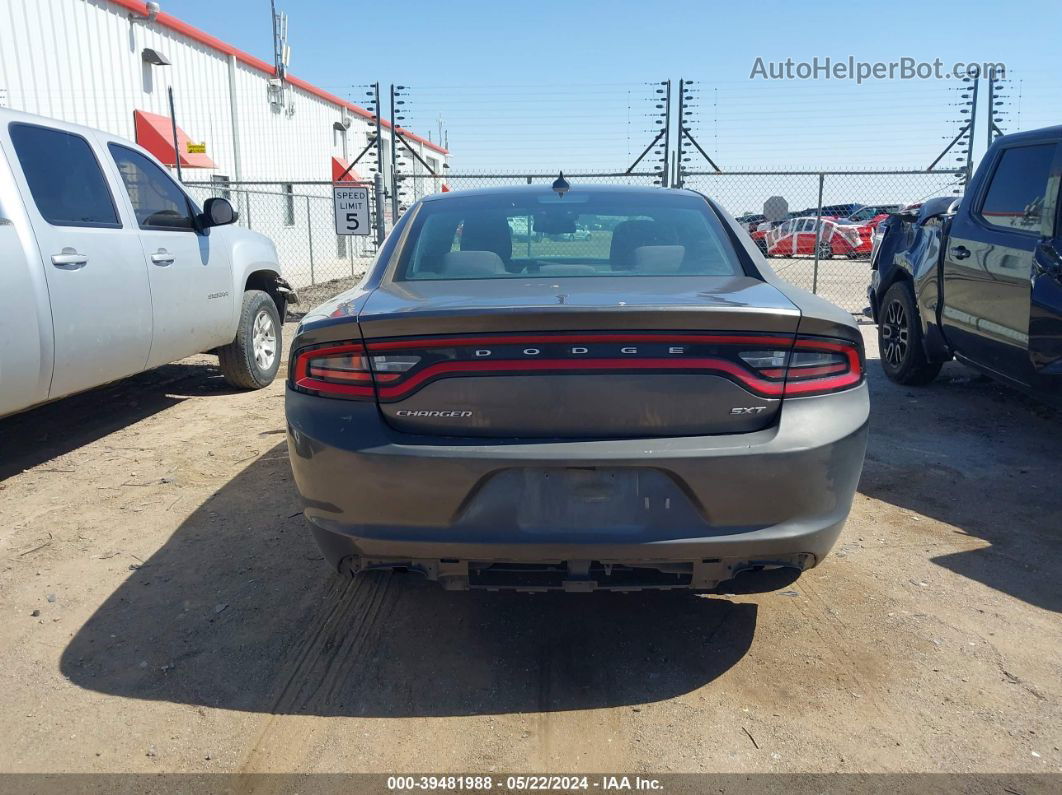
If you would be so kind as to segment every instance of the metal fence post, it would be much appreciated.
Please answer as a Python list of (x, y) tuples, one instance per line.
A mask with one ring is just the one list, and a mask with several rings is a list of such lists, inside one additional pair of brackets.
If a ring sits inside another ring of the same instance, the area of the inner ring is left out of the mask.
[(307, 222), (309, 250), (310, 270), (311, 285), (316, 285), (313, 245), (312, 222), (310, 207), (310, 197), (306, 195), (306, 206)]
[(816, 217), (816, 234), (814, 256), (812, 293), (817, 294), (817, 289), (819, 265), (819, 245), (821, 240), (822, 230), (821, 220), (822, 216), (824, 177), (824, 173), (819, 173), (818, 195)]
[(384, 205), (384, 188), (383, 177), (379, 169), (374, 175), (374, 200), (376, 212), (376, 238), (378, 247), (383, 244), (385, 236)]

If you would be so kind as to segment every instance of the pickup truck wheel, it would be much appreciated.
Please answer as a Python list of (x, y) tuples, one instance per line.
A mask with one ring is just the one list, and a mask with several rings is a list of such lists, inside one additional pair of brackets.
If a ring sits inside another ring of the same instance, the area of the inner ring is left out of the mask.
[(236, 338), (231, 343), (218, 349), (219, 361), (223, 377), (232, 386), (245, 389), (259, 389), (268, 386), (274, 379), (279, 368), (282, 339), (282, 328), (276, 304), (266, 292), (255, 290), (249, 290), (244, 293), (243, 302)]
[(878, 338), (881, 363), (887, 377), (894, 382), (905, 385), (921, 385), (931, 382), (940, 371), (943, 363), (929, 361), (923, 347), (921, 326), (911, 287), (905, 282), (898, 282), (890, 287), (886, 293), (879, 311)]

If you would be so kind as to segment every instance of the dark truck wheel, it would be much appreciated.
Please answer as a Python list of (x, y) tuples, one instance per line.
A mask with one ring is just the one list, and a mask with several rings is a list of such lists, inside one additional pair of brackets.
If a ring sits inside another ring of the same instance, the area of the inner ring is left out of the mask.
[(878, 338), (881, 363), (887, 377), (894, 382), (905, 385), (920, 385), (930, 383), (940, 371), (943, 363), (928, 361), (923, 345), (923, 336), (912, 290), (907, 282), (897, 282), (891, 286), (885, 295), (879, 313)]
[(276, 305), (271, 297), (263, 291), (249, 290), (244, 293), (241, 314), (235, 339), (229, 344), (218, 349), (219, 361), (223, 376), (229, 385), (244, 389), (258, 389), (268, 386), (274, 379), (279, 368), (282, 339), (282, 327)]

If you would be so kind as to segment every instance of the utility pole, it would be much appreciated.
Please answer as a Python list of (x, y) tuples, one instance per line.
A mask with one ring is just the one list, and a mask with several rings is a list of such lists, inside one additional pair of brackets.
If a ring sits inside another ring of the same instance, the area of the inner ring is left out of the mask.
[(681, 188), (683, 184), (683, 167), (682, 165), (684, 134), (685, 104), (685, 81), (681, 77), (678, 84), (679, 93), (678, 102), (678, 130), (676, 144), (676, 161), (677, 167), (675, 170), (676, 175), (673, 183), (675, 188)]
[(987, 138), (987, 146), (991, 146), (996, 138), (1004, 134), (1002, 129), (998, 126), (998, 122), (1003, 119), (997, 117), (997, 113), (1003, 115), (1004, 111), (997, 111), (997, 105), (1002, 105), (1001, 96), (997, 90), (997, 81), (995, 70), (991, 70), (988, 79), (988, 112), (986, 128)]
[(664, 153), (662, 173), (662, 187), (669, 187), (670, 155), (671, 119), (671, 80), (667, 79), (665, 83), (664, 145)]
[(986, 126), (986, 147), (992, 146), (995, 125), (993, 120), (995, 93), (995, 78), (993, 72), (988, 79), (988, 93), (987, 97), (988, 113), (988, 118)]
[(276, 71), (276, 77), (281, 77), (279, 66), (280, 62), (280, 54), (278, 48), (278, 35), (277, 18), (275, 4), (275, 0), (270, 0), (272, 29), (274, 50), (274, 63)]
[(973, 152), (975, 136), (976, 120), (978, 101), (978, 96), (980, 77), (974, 79), (973, 84), (972, 99), (969, 130), (969, 142), (966, 152), (966, 177), (965, 184), (968, 186), (972, 178), (973, 168)]
[[(962, 124), (958, 132), (927, 168), (926, 172), (932, 172), (937, 165), (958, 144), (966, 137), (965, 165), (964, 174), (959, 181), (964, 185), (968, 184), (972, 176), (974, 135), (977, 110), (978, 90), (979, 78), (972, 78), (972, 85), (972, 90), (965, 87), (958, 89), (963, 92), (959, 98), (967, 101), (963, 104), (967, 107), (960, 109), (960, 114), (969, 113), (969, 120)], [(955, 158), (958, 163), (962, 161), (962, 156)], [(971, 78), (963, 78), (963, 82), (969, 82)], [(958, 169), (949, 169), (954, 173)]]
[(399, 214), (398, 186), (397, 169), (398, 143), (397, 123), (395, 109), (395, 84), (390, 84), (390, 115), (392, 135), (390, 172), (391, 176), (391, 195), (392, 223), (396, 222)]
[(378, 81), (372, 85), (374, 93), (374, 104), (376, 128), (377, 168), (374, 178), (374, 187), (377, 222), (377, 245), (382, 245), (385, 235), (384, 202), (384, 191), (382, 145), (382, 132), (380, 86)]

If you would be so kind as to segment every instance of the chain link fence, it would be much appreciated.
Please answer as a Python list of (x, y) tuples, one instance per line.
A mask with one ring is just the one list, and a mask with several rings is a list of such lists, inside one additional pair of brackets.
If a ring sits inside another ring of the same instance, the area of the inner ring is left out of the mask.
[[(283, 275), (298, 292), (301, 304), (292, 311), (303, 312), (356, 284), (364, 274), (376, 253), (375, 236), (348, 236), (336, 234), (331, 182), (291, 182), (287, 183), (185, 183), (190, 195), (201, 204), (208, 197), (219, 196), (228, 199), (240, 215), (237, 224), (270, 237), (276, 246)], [(371, 185), (369, 192), (372, 203)]]
[[(866, 290), (870, 280), (870, 257), (875, 230), (886, 213), (936, 196), (959, 195), (964, 171), (893, 171), (803, 172), (698, 172), (685, 174), (683, 187), (701, 192), (717, 201), (747, 229), (778, 275), (796, 285), (813, 292), (852, 313), (860, 314), (867, 303)], [(762, 216), (765, 201), (775, 196), (785, 199), (791, 218), (784, 222), (770, 222)]]
[[(744, 225), (779, 276), (858, 315), (866, 305), (866, 288), (870, 278), (870, 254), (874, 230), (886, 212), (936, 196), (958, 194), (963, 172), (896, 171), (830, 172), (700, 172), (684, 174), (684, 187), (709, 195)], [(353, 286), (361, 279), (376, 254), (375, 236), (356, 237), (335, 235), (331, 183), (302, 181), (283, 183), (188, 183), (190, 194), (200, 202), (213, 195), (228, 198), (239, 213), (239, 224), (269, 236), (276, 244), (284, 277), (300, 292), (302, 312)], [(525, 247), (528, 257), (575, 257), (608, 258), (612, 230), (593, 224), (562, 235), (542, 235), (529, 228), (512, 228), (514, 248)], [(443, 189), (466, 190), (497, 186), (552, 183), (557, 174), (538, 173), (448, 174), (436, 178), (427, 173), (402, 176), (399, 199), (415, 200)], [(564, 175), (573, 184), (659, 185), (660, 176), (657, 172), (576, 173)], [(791, 218), (785, 222), (769, 222), (761, 216), (765, 200), (778, 196), (786, 200)], [(383, 221), (390, 228), (394, 203), (403, 213), (406, 201), (393, 203), (389, 194), (384, 202)], [(376, 211), (371, 184), (370, 195), (375, 223)]]

